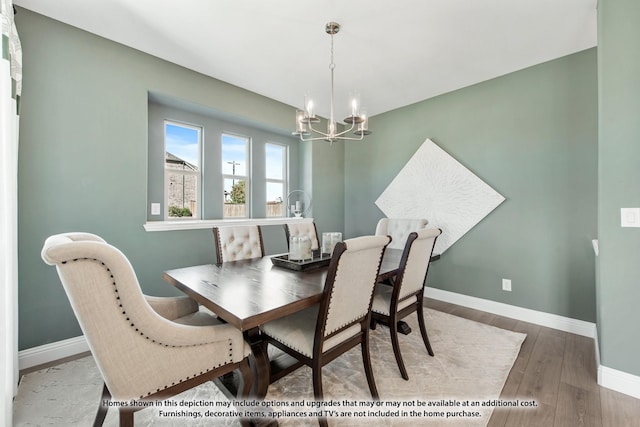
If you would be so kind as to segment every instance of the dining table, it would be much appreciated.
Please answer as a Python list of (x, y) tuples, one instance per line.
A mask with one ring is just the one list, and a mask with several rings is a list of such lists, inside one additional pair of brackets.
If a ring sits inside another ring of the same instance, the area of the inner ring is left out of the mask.
[[(283, 360), (270, 360), (260, 335), (260, 326), (268, 322), (294, 313), (319, 303), (323, 294), (329, 261), (320, 263), (320, 267), (301, 270), (286, 268), (275, 264), (269, 255), (265, 257), (173, 269), (163, 272), (162, 278), (213, 312), (221, 319), (242, 331), (252, 350), (252, 366), (255, 374), (251, 397), (264, 398), (270, 383), (290, 372), (300, 366)], [(397, 274), (403, 250), (391, 249), (387, 248), (381, 261), (378, 281), (385, 281)]]

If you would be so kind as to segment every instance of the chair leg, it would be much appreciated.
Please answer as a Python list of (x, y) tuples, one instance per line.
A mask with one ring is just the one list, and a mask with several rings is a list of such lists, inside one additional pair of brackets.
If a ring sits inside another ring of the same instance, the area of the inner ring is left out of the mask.
[(108, 406), (104, 405), (103, 402), (111, 400), (111, 395), (105, 383), (103, 386), (103, 390), (99, 406), (94, 421), (93, 427), (102, 427), (108, 410)]
[(392, 345), (397, 364), (400, 371), (401, 375), (404, 380), (408, 380), (409, 378), (404, 364), (399, 345), (397, 328), (395, 327), (397, 323), (395, 317), (392, 317), (390, 323), (390, 328), (389, 328)]
[(119, 427), (134, 427), (134, 411), (128, 408), (120, 408), (119, 411)]
[(363, 339), (361, 343), (361, 347), (364, 367), (367, 380), (371, 394), (373, 399), (379, 399), (379, 395), (376, 386), (371, 363), (369, 348), (369, 339), (368, 330), (365, 329)]
[[(312, 375), (314, 394), (316, 401), (323, 401), (322, 373), (322, 366), (319, 360), (314, 360), (312, 370)], [(327, 427), (328, 425), (327, 419), (322, 414), (318, 419), (319, 425), (322, 427)], [(319, 408), (319, 410), (323, 412), (325, 408)]]
[(377, 325), (377, 321), (372, 317), (370, 321), (370, 325), (369, 326), (371, 330), (376, 330)]
[(425, 323), (424, 316), (424, 312), (423, 308), (422, 301), (418, 301), (418, 307), (417, 312), (419, 325), (424, 343), (429, 355), (434, 357), (434, 353), (430, 344), (427, 333)]

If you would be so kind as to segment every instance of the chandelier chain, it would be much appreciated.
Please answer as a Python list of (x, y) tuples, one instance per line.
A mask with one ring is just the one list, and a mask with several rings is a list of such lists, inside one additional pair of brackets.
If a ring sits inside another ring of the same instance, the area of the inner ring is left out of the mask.
[(330, 68), (331, 78), (330, 85), (331, 83), (330, 98), (330, 121), (329, 126), (334, 126), (335, 121), (334, 118), (334, 71), (335, 67), (334, 58), (334, 33), (331, 33), (331, 61)]

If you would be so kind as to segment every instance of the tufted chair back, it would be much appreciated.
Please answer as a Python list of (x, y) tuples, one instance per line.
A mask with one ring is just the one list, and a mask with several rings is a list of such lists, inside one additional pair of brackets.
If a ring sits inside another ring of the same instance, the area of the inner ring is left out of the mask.
[(315, 223), (311, 222), (301, 222), (299, 223), (290, 223), (284, 225), (287, 244), (288, 246), (289, 244), (290, 237), (295, 237), (306, 236), (310, 238), (311, 242), (311, 250), (318, 250), (320, 246), (319, 247), (319, 242), (317, 230)]
[(217, 255), (217, 263), (220, 264), (224, 262), (264, 257), (264, 249), (261, 231), (259, 226), (227, 226), (223, 227), (213, 227), (214, 239), (216, 243)]
[(375, 235), (388, 235), (392, 237), (392, 240), (388, 247), (391, 249), (404, 249), (408, 237), (410, 233), (426, 227), (429, 222), (425, 219), (409, 219), (387, 218), (381, 218), (377, 225)]
[(119, 400), (142, 399), (173, 387), (187, 379), (196, 377), (223, 365), (232, 364), (234, 368), (249, 355), (249, 350), (240, 331), (228, 325), (191, 326), (171, 321), (157, 313), (143, 295), (133, 268), (123, 253), (97, 236), (89, 233), (67, 233), (51, 236), (46, 240), (41, 253), (43, 260), (50, 265), (55, 265), (60, 279), (98, 367), (112, 396)]

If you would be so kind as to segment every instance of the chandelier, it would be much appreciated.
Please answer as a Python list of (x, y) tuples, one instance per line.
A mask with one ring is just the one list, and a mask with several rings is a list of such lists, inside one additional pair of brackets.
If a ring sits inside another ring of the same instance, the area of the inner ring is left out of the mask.
[[(330, 114), (327, 125), (327, 131), (323, 132), (313, 127), (313, 125), (319, 123), (320, 119), (315, 115), (313, 101), (305, 97), (305, 102), (304, 109), (300, 109), (296, 110), (296, 131), (291, 134), (299, 136), (301, 141), (307, 141), (324, 140), (332, 143), (338, 140), (361, 140), (367, 135), (372, 134), (368, 129), (368, 120), (365, 113), (360, 112), (357, 98), (352, 99), (351, 104), (351, 114), (342, 121), (351, 127), (342, 131), (338, 131), (337, 123), (334, 117), (334, 71), (335, 67), (334, 60), (333, 37), (340, 31), (340, 24), (333, 22), (328, 22), (325, 27), (326, 33), (331, 36), (331, 62), (329, 67), (330, 71), (331, 90), (330, 107)], [(346, 136), (353, 131), (354, 136)], [(313, 137), (312, 133), (318, 136)]]

